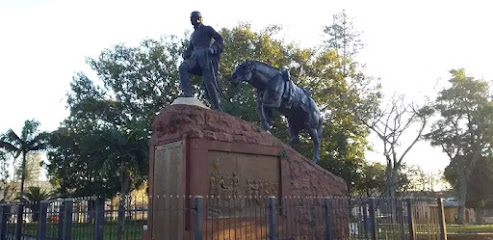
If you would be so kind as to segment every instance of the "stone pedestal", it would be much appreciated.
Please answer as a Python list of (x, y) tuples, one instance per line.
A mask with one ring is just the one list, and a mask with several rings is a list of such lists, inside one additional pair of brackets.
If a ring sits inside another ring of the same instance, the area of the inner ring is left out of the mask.
[(284, 196), (344, 196), (348, 194), (346, 184), (342, 179), (319, 167), (273, 136), (251, 123), (224, 113), (219, 113), (202, 107), (182, 104), (174, 104), (163, 109), (155, 119), (152, 127), (153, 133), (150, 143), (149, 193), (150, 197), (148, 235), (153, 239), (188, 239), (191, 221), (190, 215), (182, 212), (173, 217), (165, 216), (165, 210), (190, 208), (189, 196), (199, 195), (232, 196), (246, 196), (253, 195), (276, 196), (280, 199)]

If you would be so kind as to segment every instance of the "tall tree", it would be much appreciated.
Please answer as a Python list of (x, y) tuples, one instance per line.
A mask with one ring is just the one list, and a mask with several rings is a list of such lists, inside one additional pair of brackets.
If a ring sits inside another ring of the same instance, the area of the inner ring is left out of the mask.
[(484, 223), (484, 210), (493, 208), (493, 190), (490, 185), (493, 180), (493, 160), (490, 155), (482, 158), (477, 162), (475, 167), (468, 182), (468, 191), (466, 201), (466, 207), (473, 208), (476, 216), (476, 222), (480, 224)]
[(491, 95), (488, 82), (468, 77), (464, 69), (455, 69), (450, 71), (452, 77), (449, 81), (450, 85), (449, 87), (440, 91), (434, 106), (440, 115), (438, 120), (434, 123), (432, 132), (427, 135), (433, 145), (440, 146), (450, 159), (450, 163), (444, 172), (447, 179), (458, 192), (459, 207), (458, 222), (463, 224), (464, 218), (466, 201), (469, 189), (469, 181), (476, 166), (481, 159), (491, 153), (491, 147), (493, 132), (493, 105), (491, 101)]
[[(150, 129), (152, 121), (161, 108), (171, 103), (178, 94), (178, 76), (176, 64), (180, 53), (179, 41), (172, 37), (163, 37), (160, 41), (149, 39), (143, 40), (139, 47), (128, 47), (121, 44), (102, 51), (98, 58), (88, 58), (87, 62), (97, 74), (99, 82), (94, 82), (83, 73), (78, 73), (73, 79), (68, 99), (70, 115), (53, 135), (51, 141), (53, 149), (49, 154), (50, 163), (48, 170), (51, 180), (60, 186), (60, 194), (80, 196), (89, 194), (110, 197), (120, 193), (119, 212), (124, 213), (124, 202), (129, 192), (140, 185), (148, 172), (147, 142), (150, 136)], [(117, 238), (121, 239), (124, 229), (124, 214), (118, 217)]]
[(380, 91), (380, 83), (364, 73), (364, 66), (356, 60), (358, 52), (362, 49), (360, 34), (356, 29), (351, 18), (345, 12), (345, 10), (333, 15), (333, 20), (331, 24), (325, 27), (324, 31), (327, 35), (323, 51), (317, 54), (311, 68), (305, 66), (304, 73), (309, 73), (307, 77), (314, 95), (322, 106), (322, 110), (326, 113), (328, 121), (325, 123), (326, 129), (323, 134), (328, 136), (323, 142), (326, 156), (322, 156), (320, 165), (342, 177), (347, 181), (350, 188), (359, 181), (363, 181), (359, 173), (365, 165), (365, 151), (369, 148), (367, 140), (369, 130), (365, 123), (370, 119), (372, 113), (378, 107), (381, 96)]
[(343, 75), (347, 75), (349, 70), (355, 65), (354, 58), (360, 51), (363, 47), (360, 37), (360, 32), (354, 27), (353, 19), (343, 10), (333, 15), (332, 24), (324, 27), (324, 33), (330, 37), (325, 41), (325, 46), (329, 49), (335, 49), (340, 61), (338, 62), (339, 66), (338, 67)]
[[(387, 192), (389, 197), (395, 198), (399, 180), (399, 176), (402, 174), (402, 169), (406, 155), (424, 135), (424, 131), (428, 123), (428, 118), (434, 112), (429, 106), (419, 107), (414, 104), (406, 104), (402, 96), (394, 95), (391, 100), (389, 105), (382, 110), (378, 110), (374, 113), (373, 118), (367, 124), (370, 129), (378, 136), (383, 146), (383, 152), (386, 162), (386, 174)], [(416, 133), (408, 134), (414, 130), (413, 128), (417, 129)], [(408, 143), (403, 139), (411, 139)]]
[(26, 176), (26, 164), (27, 156), (30, 152), (37, 151), (45, 149), (48, 137), (48, 133), (39, 131), (39, 127), (40, 123), (35, 120), (26, 120), (23, 127), (20, 135), (16, 134), (12, 129), (10, 129), (0, 137), (0, 147), (9, 152), (13, 154), (15, 160), (20, 156), (22, 157), (20, 166), (21, 172), (20, 199), (24, 198), (23, 197), (24, 189), (24, 184)]

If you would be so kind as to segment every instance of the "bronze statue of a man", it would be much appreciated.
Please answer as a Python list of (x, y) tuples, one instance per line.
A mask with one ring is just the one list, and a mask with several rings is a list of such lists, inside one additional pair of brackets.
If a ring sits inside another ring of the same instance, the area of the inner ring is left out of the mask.
[(214, 110), (223, 111), (219, 97), (219, 89), (217, 81), (217, 74), (219, 62), (219, 57), (222, 52), (223, 46), (223, 39), (212, 27), (204, 25), (202, 22), (201, 12), (195, 11), (191, 13), (190, 19), (195, 30), (191, 36), (190, 44), (183, 57), (184, 59), (183, 63), (179, 66), (179, 73), (182, 92), (182, 96), (187, 97), (192, 97), (192, 90), (190, 80), (188, 74), (201, 75), (205, 89), (205, 94), (212, 106)]

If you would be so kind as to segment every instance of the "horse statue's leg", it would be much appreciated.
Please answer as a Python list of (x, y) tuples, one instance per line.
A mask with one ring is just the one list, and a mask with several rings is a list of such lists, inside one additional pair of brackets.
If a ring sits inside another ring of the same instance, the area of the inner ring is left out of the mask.
[(291, 140), (287, 143), (291, 146), (294, 146), (299, 144), (300, 143), (299, 136), (299, 132), (295, 131), (290, 128), (289, 131), (291, 136)]
[(319, 157), (320, 141), (319, 134), (317, 128), (310, 128), (309, 131), (310, 136), (314, 144), (313, 162), (316, 163), (319, 161)]
[(273, 121), (272, 123), (273, 115), (273, 110), (270, 108), (265, 108), (264, 106), (264, 110), (267, 124), (272, 127)]
[(261, 124), (262, 129), (268, 131), (271, 129), (271, 125), (270, 122), (272, 121), (271, 118), (271, 112), (265, 108), (263, 103), (262, 101), (263, 93), (259, 91), (257, 91), (257, 106)]
[(283, 81), (281, 74), (270, 81), (264, 92), (264, 94), (262, 98), (263, 100), (264, 107), (271, 108), (278, 108), (281, 106), (283, 90), (284, 90), (284, 79)]
[(292, 121), (289, 117), (288, 119), (288, 123), (289, 131), (291, 136), (291, 140), (287, 143), (291, 146), (294, 146), (299, 144), (300, 143), (299, 136), (299, 130), (297, 130)]

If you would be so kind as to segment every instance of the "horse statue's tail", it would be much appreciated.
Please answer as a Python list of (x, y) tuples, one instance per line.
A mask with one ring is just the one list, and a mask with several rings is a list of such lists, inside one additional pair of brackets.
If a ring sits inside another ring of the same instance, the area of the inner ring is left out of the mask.
[(323, 118), (321, 115), (320, 117), (317, 130), (318, 135), (319, 139), (322, 139), (323, 135)]

